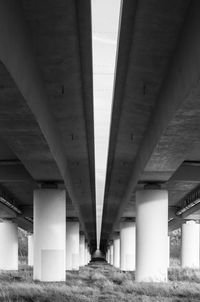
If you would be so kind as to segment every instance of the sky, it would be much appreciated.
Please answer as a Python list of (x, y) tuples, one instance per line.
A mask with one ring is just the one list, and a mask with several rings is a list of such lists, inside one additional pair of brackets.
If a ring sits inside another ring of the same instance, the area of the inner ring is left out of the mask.
[(96, 191), (96, 210), (97, 232), (97, 248), (99, 248), (102, 218), (103, 205), (107, 162), (110, 127), (112, 104), (116, 57), (118, 41), (118, 33), (120, 14), (121, 0), (91, 0), (92, 10), (92, 38), (93, 60), (93, 84), (94, 106), (94, 123), (95, 157), (95, 169)]

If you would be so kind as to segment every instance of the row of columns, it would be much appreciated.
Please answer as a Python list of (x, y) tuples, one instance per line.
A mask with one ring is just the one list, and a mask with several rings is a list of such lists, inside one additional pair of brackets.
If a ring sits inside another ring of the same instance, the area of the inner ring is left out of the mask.
[[(110, 245), (107, 257), (109, 263), (119, 268), (124, 271), (136, 271), (136, 281), (167, 281), (168, 256), (168, 192), (165, 190), (145, 190), (136, 192), (136, 223), (132, 221), (125, 221), (120, 223), (120, 234), (115, 236), (113, 240), (113, 244)], [(109, 254), (110, 259), (108, 259)]]
[[(136, 193), (136, 224), (127, 220), (120, 224), (120, 234), (116, 235), (113, 243), (110, 247), (107, 254), (107, 259), (109, 263), (124, 270), (136, 270), (136, 281), (167, 281), (167, 269), (169, 262), (168, 245), (168, 195), (166, 190), (145, 190)], [(34, 235), (29, 237), (29, 264), (34, 266), (33, 273), (34, 279), (45, 281), (65, 281), (65, 270), (78, 269), (79, 265), (83, 265), (89, 262), (90, 255), (88, 245), (84, 244), (85, 240), (84, 235), (81, 235), (79, 241), (79, 223), (75, 221), (66, 222), (66, 213), (65, 190), (43, 189), (34, 191)], [(17, 228), (16, 224), (10, 221), (0, 222), (0, 269), (18, 269), (18, 243)], [(199, 226), (194, 222), (186, 222), (182, 228), (182, 266), (199, 266)]]
[[(114, 235), (112, 244), (109, 246), (106, 257), (108, 262), (116, 267), (124, 271), (136, 271), (136, 281), (167, 281), (167, 268), (169, 267), (170, 249), (170, 239), (168, 235), (168, 196), (167, 191), (161, 190), (145, 190), (137, 192), (136, 197), (136, 222), (132, 221), (124, 221), (120, 223), (120, 232)], [(182, 238), (181, 261), (182, 267), (199, 268), (200, 264), (200, 225), (194, 221), (186, 221), (182, 226)]]
[[(68, 260), (66, 263), (66, 270), (78, 270), (80, 266), (84, 266), (90, 262), (91, 258), (89, 248), (85, 239), (85, 235), (81, 233), (75, 232), (70, 235), (72, 236), (66, 236), (66, 259), (68, 256)], [(29, 234), (28, 237), (28, 264), (29, 266), (33, 266), (34, 260), (33, 256), (34, 252), (33, 253), (34, 247), (34, 238), (33, 234)], [(70, 230), (74, 228), (75, 228), (79, 229), (76, 227), (80, 225), (76, 222), (68, 222), (67, 225), (67, 233), (70, 233)], [(79, 241), (79, 253), (75, 253), (73, 252), (77, 250), (78, 243)], [(74, 244), (75, 245), (75, 249), (74, 250), (71, 248), (67, 249), (70, 247)], [(74, 241), (73, 243), (71, 239), (74, 237)]]
[[(34, 191), (34, 233), (28, 236), (28, 265), (33, 266), (33, 276), (34, 280), (47, 281), (65, 281), (65, 270), (78, 270), (80, 266), (88, 264), (90, 260), (90, 251), (84, 234), (80, 233), (78, 221), (66, 221), (66, 198), (64, 190), (52, 189), (43, 189)], [(18, 270), (18, 239), (17, 224), (8, 220), (0, 222), (0, 269), (5, 270)]]
[(108, 263), (116, 267), (116, 268), (120, 268), (123, 271), (134, 271), (135, 269), (135, 235), (136, 231), (135, 222), (131, 221), (124, 221), (120, 223), (120, 233), (116, 232), (114, 235), (112, 243), (110, 243), (106, 256), (106, 259)]

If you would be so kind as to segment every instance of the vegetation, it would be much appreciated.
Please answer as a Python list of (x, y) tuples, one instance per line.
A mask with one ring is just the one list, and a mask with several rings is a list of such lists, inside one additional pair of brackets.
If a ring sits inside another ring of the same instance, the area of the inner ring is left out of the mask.
[(200, 301), (200, 271), (192, 269), (180, 269), (180, 230), (175, 231), (170, 234), (171, 256), (172, 257), (170, 263), (172, 267), (169, 270), (169, 283), (136, 283), (134, 273), (129, 272), (125, 273), (118, 270), (109, 265), (97, 263), (81, 268), (79, 272), (66, 272), (66, 282), (60, 283), (50, 283), (34, 282), (32, 279), (32, 269), (25, 265), (27, 257), (27, 233), (19, 228), (19, 257), (21, 265), (19, 272), (0, 272), (0, 301), (29, 302), (27, 301), (41, 302), (56, 301), (60, 302), (64, 301), (77, 302), (81, 301), (90, 302), (111, 302), (142, 301), (146, 302), (150, 301), (169, 302), (195, 302)]
[(170, 255), (171, 259), (176, 259), (180, 260), (181, 248), (181, 230), (180, 228), (178, 229), (171, 232), (170, 232), (169, 236), (170, 234)]
[(134, 301), (138, 302), (142, 301), (146, 302), (150, 301), (179, 302), (195, 302), (200, 301), (200, 270), (182, 269), (179, 267), (169, 269), (169, 283), (138, 283), (134, 282), (134, 273), (127, 272), (127, 273), (122, 272), (106, 264), (100, 264), (96, 263), (85, 267), (81, 268), (79, 272), (66, 272), (67, 281), (62, 283), (50, 283), (34, 282), (32, 279), (32, 270), (27, 268), (18, 272), (0, 272), (0, 301), (17, 301), (24, 302), (32, 301), (36, 302), (61, 301), (80, 302), (78, 301), (92, 302), (103, 301), (110, 302), (115, 301), (119, 302)]
[(20, 264), (27, 264), (28, 247), (28, 233), (22, 229), (20, 228), (18, 228), (18, 241), (19, 245), (18, 249), (19, 261)]

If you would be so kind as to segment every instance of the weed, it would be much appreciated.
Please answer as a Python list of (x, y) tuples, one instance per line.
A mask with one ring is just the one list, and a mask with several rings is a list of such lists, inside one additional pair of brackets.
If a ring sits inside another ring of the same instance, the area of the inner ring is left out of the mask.
[(59, 283), (53, 282), (49, 283), (41, 282), (34, 282), (32, 279), (32, 269), (28, 267), (20, 269), (19, 272), (14, 271), (10, 272), (0, 271), (0, 301), (14, 302), (42, 302), (57, 301), (62, 302), (66, 301), (73, 302), (129, 302), (157, 302), (195, 302), (200, 301), (200, 271), (192, 269), (182, 269), (178, 266), (169, 269), (169, 283), (136, 283), (134, 277), (134, 273), (130, 272), (122, 272), (109, 265), (95, 263), (95, 264), (80, 268), (79, 272), (71, 271), (66, 271), (66, 282)]

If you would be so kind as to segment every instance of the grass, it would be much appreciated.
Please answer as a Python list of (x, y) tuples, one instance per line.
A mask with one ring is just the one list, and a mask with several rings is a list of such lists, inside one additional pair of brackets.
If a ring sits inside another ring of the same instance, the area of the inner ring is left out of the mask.
[(195, 302), (200, 301), (200, 271), (192, 269), (181, 269), (179, 266), (169, 269), (169, 283), (136, 283), (134, 280), (134, 273), (129, 272), (125, 273), (114, 268), (109, 265), (98, 263), (81, 268), (79, 272), (66, 272), (66, 282), (58, 283), (54, 282), (50, 283), (34, 282), (32, 279), (32, 269), (23, 267), (19, 272), (0, 272), (0, 301), (29, 302), (27, 301), (42, 302), (54, 301), (59, 302), (65, 301), (76, 302), (104, 302), (129, 302), (133, 301), (137, 302), (141, 301), (146, 302), (152, 301), (175, 302)]

